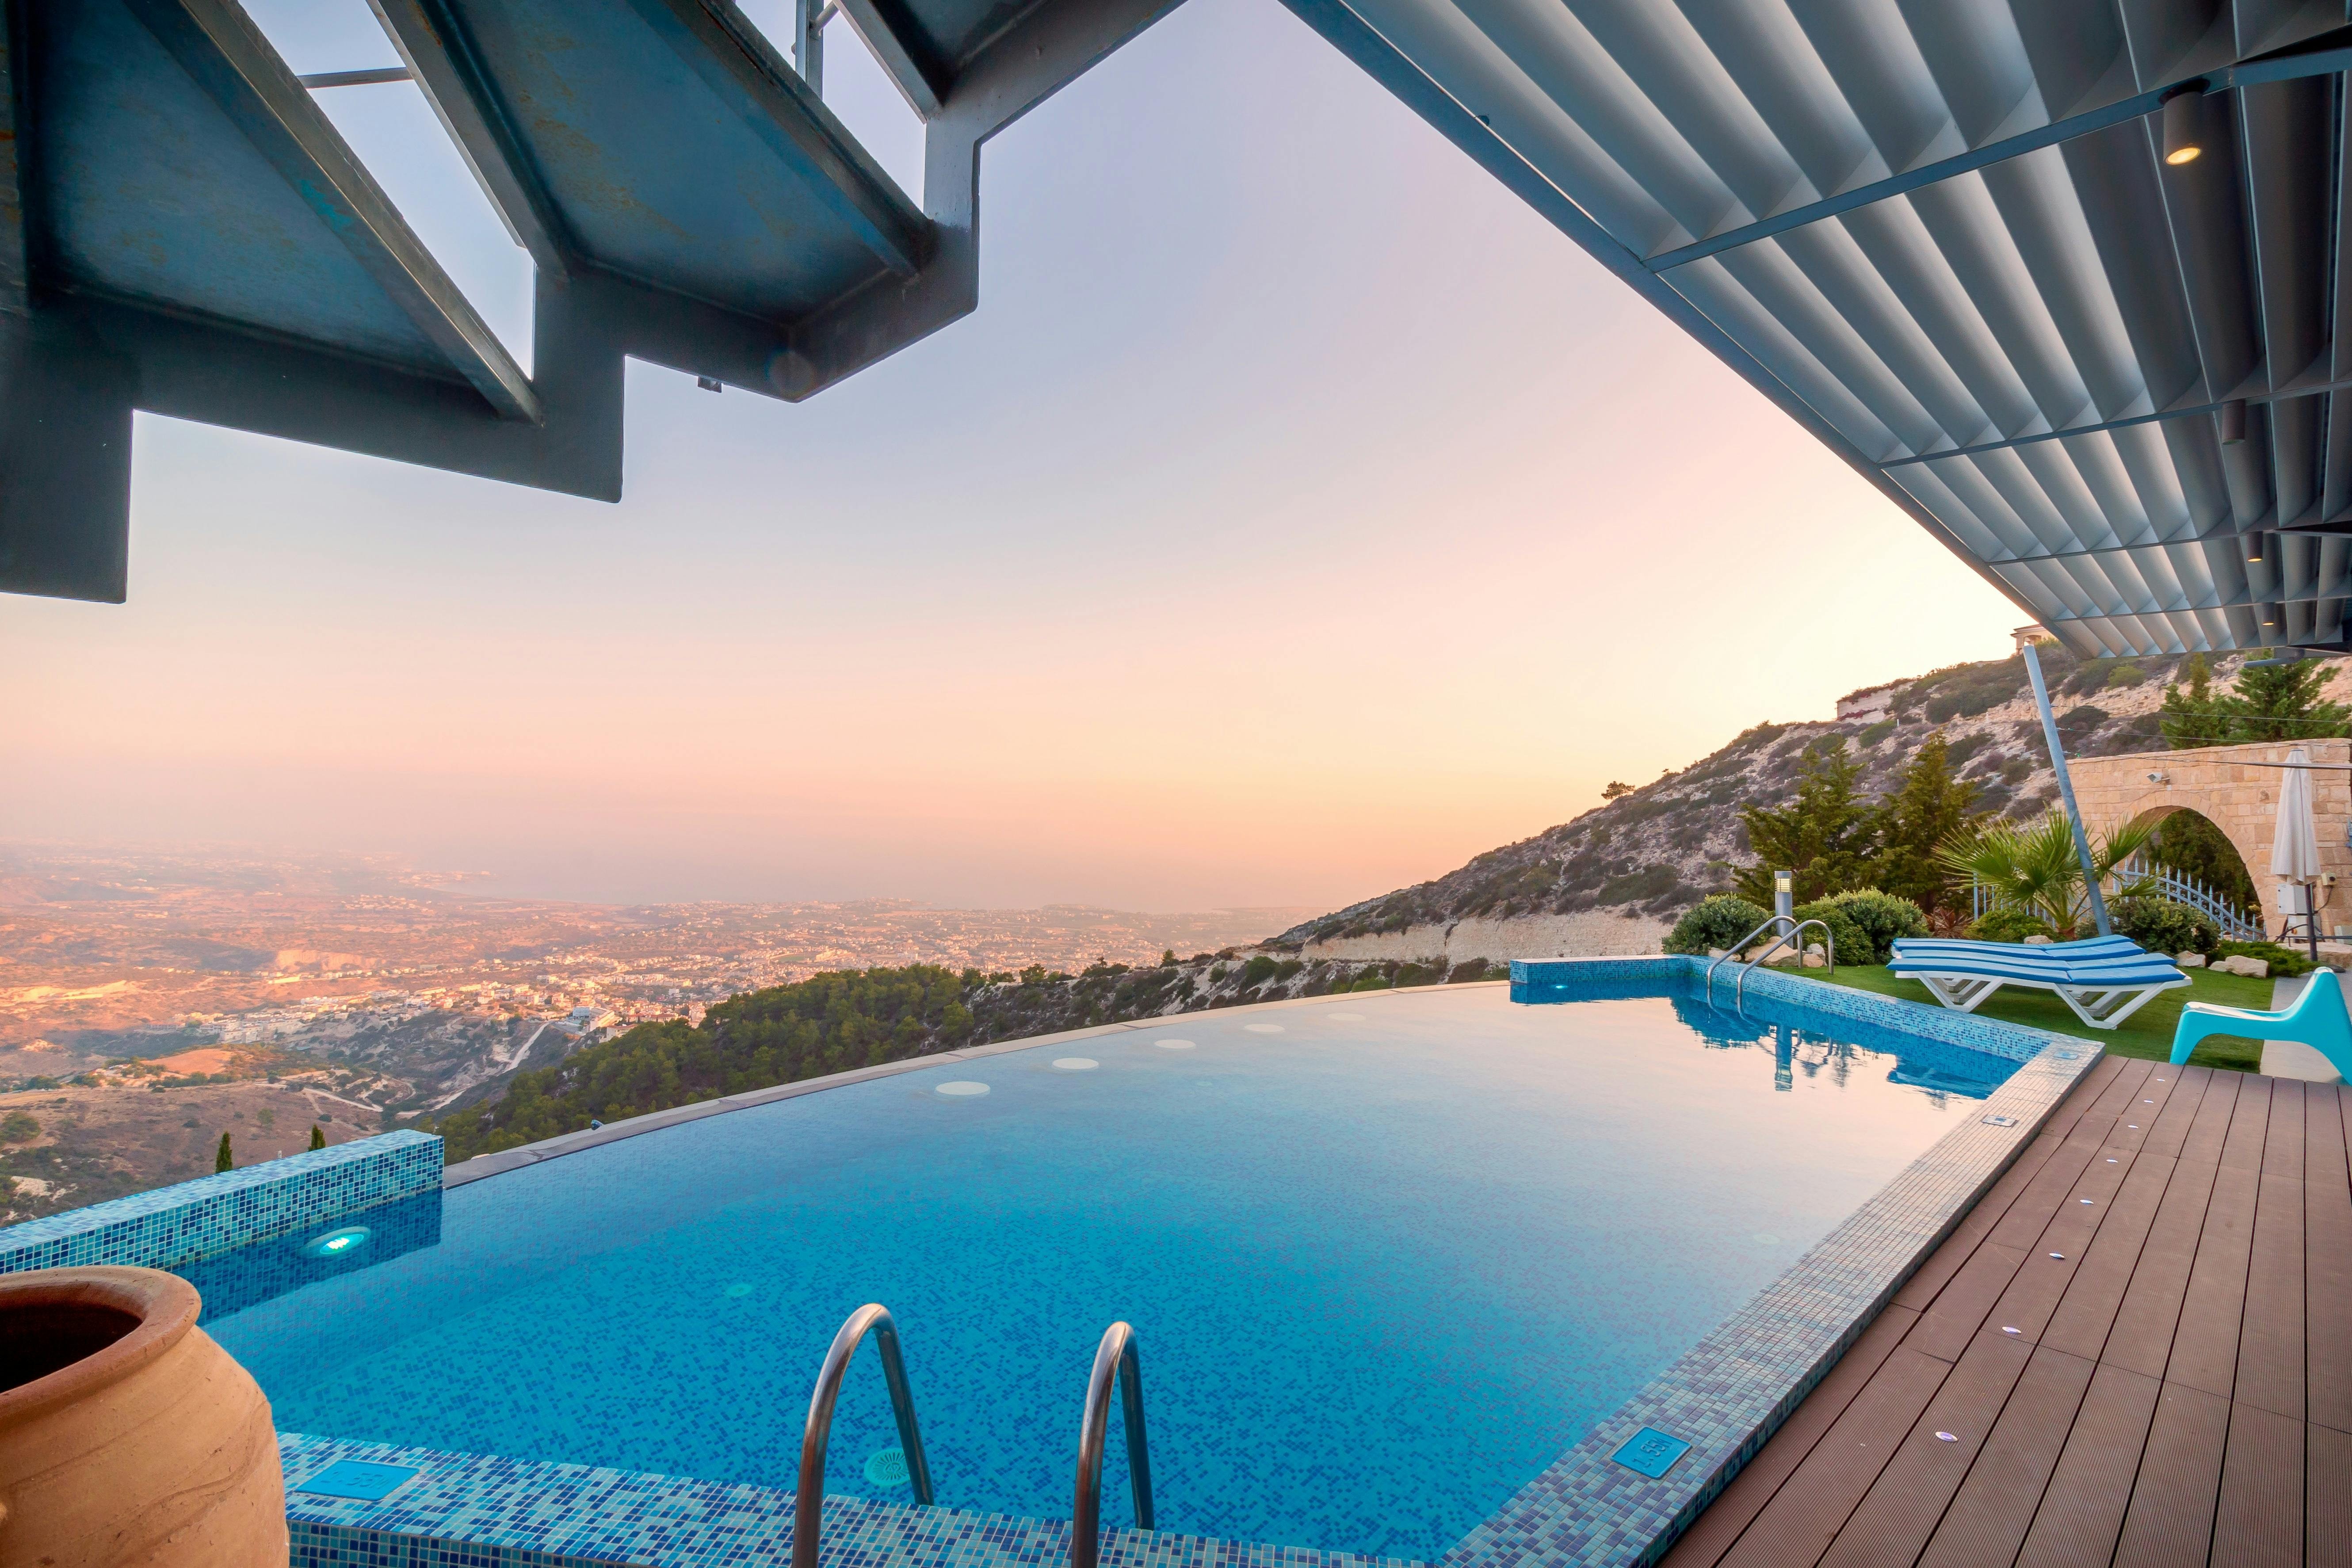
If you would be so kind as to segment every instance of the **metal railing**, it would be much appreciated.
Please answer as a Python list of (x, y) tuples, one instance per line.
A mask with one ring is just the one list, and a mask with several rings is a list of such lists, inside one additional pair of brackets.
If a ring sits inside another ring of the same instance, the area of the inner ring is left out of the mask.
[[(2194, 909), (2213, 921), (2223, 939), (2258, 941), (2265, 935), (2260, 916), (2247, 913), (2233, 900), (2200, 878), (2159, 863), (2149, 863), (2137, 855), (2118, 865), (2105, 880), (2110, 889), (2120, 898), (2128, 888), (2150, 891)], [(1971, 882), (1971, 919), (1982, 919), (1996, 904), (1993, 890), (1978, 879)]]
[(1091, 1373), (1081, 1426), (1069, 1557), (1070, 1568), (1097, 1568), (1100, 1529), (1099, 1517), (1101, 1468), (1109, 1416), (1108, 1406), (1114, 1379), (1121, 1391), (1131, 1492), (1138, 1528), (1148, 1530), (1155, 1528), (1137, 1340), (1132, 1327), (1123, 1321), (1114, 1322), (1100, 1341)]
[(826, 1454), (833, 1415), (843, 1376), (866, 1332), (874, 1330), (910, 1482), (919, 1504), (931, 1505), (934, 1494), (892, 1315), (880, 1304), (868, 1303), (849, 1315), (827, 1352), (812, 1394), (802, 1447), (793, 1531), (792, 1558), (793, 1568), (818, 1568)]

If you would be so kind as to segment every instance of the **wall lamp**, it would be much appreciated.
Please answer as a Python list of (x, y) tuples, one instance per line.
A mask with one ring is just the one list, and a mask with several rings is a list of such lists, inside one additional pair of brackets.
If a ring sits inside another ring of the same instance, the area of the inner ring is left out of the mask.
[(2179, 86), (2161, 100), (2162, 154), (2165, 164), (2176, 167), (2187, 165), (2200, 157), (2204, 149), (2199, 127), (2198, 105), (2205, 90), (2202, 80)]

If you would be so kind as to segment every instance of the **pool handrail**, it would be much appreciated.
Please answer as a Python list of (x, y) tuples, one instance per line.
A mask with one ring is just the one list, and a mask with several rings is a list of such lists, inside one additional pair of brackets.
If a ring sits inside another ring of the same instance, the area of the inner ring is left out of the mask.
[(1108, 1422), (1108, 1403), (1115, 1378), (1121, 1391), (1131, 1489), (1138, 1528), (1155, 1529), (1137, 1338), (1132, 1326), (1121, 1320), (1111, 1324), (1100, 1341), (1090, 1376), (1080, 1435), (1069, 1559), (1070, 1568), (1098, 1568), (1101, 1468)]
[(812, 1394), (802, 1448), (793, 1530), (792, 1558), (793, 1568), (818, 1568), (826, 1454), (835, 1406), (845, 1373), (867, 1331), (874, 1331), (910, 1482), (919, 1504), (932, 1504), (933, 1491), (894, 1321), (885, 1306), (869, 1302), (850, 1314), (828, 1349)]
[[(1835, 971), (1834, 934), (1822, 920), (1809, 919), (1796, 924), (1792, 930), (1778, 937), (1756, 961), (1741, 965), (1739, 977), (1735, 988), (1735, 1005), (1739, 1016), (1744, 1020), (1744, 981), (1754, 968), (1767, 961), (1785, 943), (1799, 939), (1803, 930), (1810, 926), (1818, 927), (1822, 930), (1827, 946), (1828, 972), (1833, 975)], [(1801, 960), (1801, 943), (1799, 950)]]
[(1790, 919), (1776, 913), (1757, 926), (1710, 963), (1705, 976), (1706, 986), (1705, 993), (1707, 1005), (1712, 1007), (1712, 981), (1716, 970), (1727, 962), (1738, 962), (1738, 955), (1768, 929), (1777, 929)]

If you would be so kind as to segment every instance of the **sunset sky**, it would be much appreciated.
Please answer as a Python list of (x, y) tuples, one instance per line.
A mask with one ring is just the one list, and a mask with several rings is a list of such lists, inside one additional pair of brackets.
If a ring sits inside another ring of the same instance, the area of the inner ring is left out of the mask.
[[(1079, 901), (1151, 909), (1348, 902), (1423, 879), (1593, 806), (1610, 778), (1644, 783), (1762, 720), (1822, 717), (1848, 689), (2003, 651), (2021, 613), (1272, 0), (1197, 0), (1001, 137), (984, 153), (982, 305), (977, 314), (798, 407), (631, 366), (625, 500), (613, 507), (142, 416), (136, 432), (131, 603), (119, 607), (0, 597), (0, 696), (10, 736), (5, 837), (393, 851), (428, 867), (490, 871), (497, 892), (585, 900), (901, 897), (973, 906)], [(521, 351), (529, 273), (409, 85), (321, 95), (363, 158), (492, 322)], [(299, 71), (393, 62), (362, 0), (249, 5)], [(827, 96), (894, 174), (918, 178), (915, 124), (843, 27), (835, 30)]]

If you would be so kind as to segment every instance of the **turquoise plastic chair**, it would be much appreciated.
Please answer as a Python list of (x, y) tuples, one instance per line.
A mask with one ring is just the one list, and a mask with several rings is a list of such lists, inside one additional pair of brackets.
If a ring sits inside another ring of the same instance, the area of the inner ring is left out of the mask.
[(2305, 1044), (2319, 1051), (2348, 1081), (2352, 1081), (2352, 1023), (2337, 975), (2331, 968), (2315, 969), (2294, 1004), (2283, 1012), (2240, 1009), (2197, 1002), (2187, 1003), (2179, 1018), (2170, 1055), (2172, 1064), (2185, 1063), (2198, 1043), (2212, 1035), (2270, 1040), (2289, 1040)]

